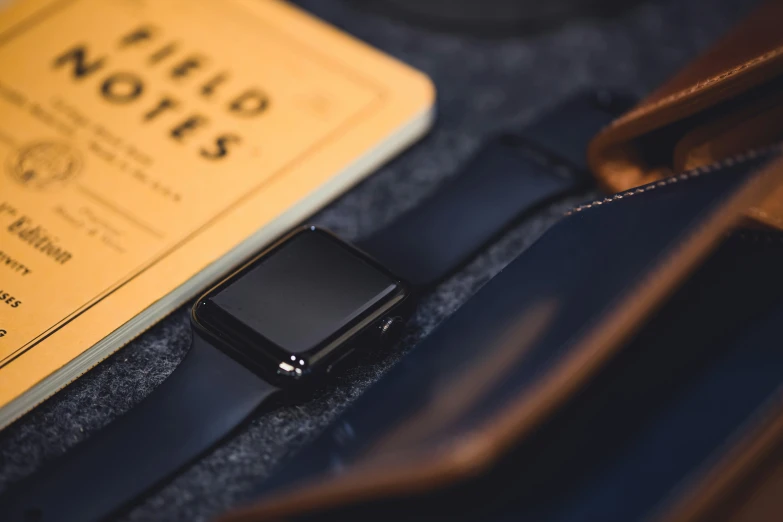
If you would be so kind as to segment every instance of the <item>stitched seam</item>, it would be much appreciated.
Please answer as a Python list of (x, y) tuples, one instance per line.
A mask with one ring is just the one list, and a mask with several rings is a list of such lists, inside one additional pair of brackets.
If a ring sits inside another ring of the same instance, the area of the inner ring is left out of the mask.
[(724, 168), (733, 166), (763, 156), (773, 150), (779, 149), (781, 145), (775, 145), (758, 149), (754, 149), (693, 170), (676, 176), (669, 177), (653, 183), (618, 193), (590, 203), (581, 205), (567, 212), (564, 216), (569, 216), (573, 214), (629, 197), (637, 195), (662, 187), (696, 178), (702, 175), (720, 170)]
[(661, 99), (652, 104), (645, 105), (626, 114), (612, 123), (609, 127), (614, 127), (624, 123), (631, 119), (635, 119), (656, 109), (664, 105), (671, 103), (700, 90), (704, 89), (711, 85), (724, 80), (742, 71), (758, 64), (769, 60), (783, 53), (783, 47), (779, 47), (754, 58), (736, 67), (723, 72), (717, 75), (698, 82), (690, 87)]

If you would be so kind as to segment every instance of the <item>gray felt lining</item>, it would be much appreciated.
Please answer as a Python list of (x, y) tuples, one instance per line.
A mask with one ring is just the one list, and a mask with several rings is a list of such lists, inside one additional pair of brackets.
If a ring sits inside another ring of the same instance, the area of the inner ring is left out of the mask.
[[(595, 86), (615, 87), (640, 96), (651, 90), (707, 46), (751, 8), (744, 0), (672, 0), (642, 3), (612, 18), (578, 20), (540, 34), (493, 39), (434, 32), (364, 12), (340, 0), (299, 0), (304, 8), (429, 74), (438, 89), (438, 122), (428, 137), (313, 218), (348, 240), (367, 235), (416, 203), (457, 170), (486, 137), (501, 130), (518, 128), (579, 89)], [(442, 284), (422, 303), (402, 343), (350, 372), (307, 403), (258, 414), (231, 438), (123, 516), (121, 520), (204, 521), (245, 499), (250, 488), (286, 456), (313, 438), (341, 411), (478, 288), (534, 240), (571, 205), (585, 196), (557, 203), (518, 225), (458, 274)], [(56, 457), (136, 404), (171, 372), (184, 355), (189, 343), (188, 307), (184, 307), (0, 434), (0, 490), (36, 470), (47, 460)]]

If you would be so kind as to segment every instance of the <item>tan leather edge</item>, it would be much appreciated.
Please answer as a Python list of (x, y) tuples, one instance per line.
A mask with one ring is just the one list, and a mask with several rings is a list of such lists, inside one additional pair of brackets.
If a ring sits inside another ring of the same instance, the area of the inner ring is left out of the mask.
[(704, 522), (716, 519), (716, 510), (721, 509), (723, 500), (749, 476), (769, 453), (783, 440), (783, 394), (779, 393), (775, 401), (775, 407), (757, 422), (707, 471), (698, 483), (686, 485), (687, 489), (683, 487), (681, 496), (672, 500), (651, 519), (660, 522)]
[(768, 0), (761, 2), (715, 43), (648, 96), (647, 103), (651, 103), (687, 88), (706, 78), (721, 74), (725, 70), (745, 62), (772, 49), (783, 46), (783, 34), (779, 29), (779, 22), (783, 16), (783, 2), (779, 0)]
[(639, 159), (639, 151), (634, 149), (633, 139), (700, 112), (750, 89), (783, 72), (783, 47), (778, 47), (742, 64), (651, 103), (642, 103), (604, 129), (593, 139), (588, 148), (588, 163), (602, 185), (613, 192), (629, 189), (639, 185), (651, 182), (670, 173), (648, 170)]
[[(674, 174), (668, 165), (646, 165), (637, 139), (651, 132), (704, 111), (764, 83), (774, 77), (783, 74), (783, 34), (778, 27), (783, 11), (783, 0), (767, 0), (711, 48), (650, 95), (634, 109), (614, 122), (595, 137), (588, 148), (588, 164), (602, 186), (610, 192), (625, 190)], [(751, 221), (783, 230), (783, 187), (745, 213)]]
[(750, 149), (777, 143), (783, 136), (783, 129), (779, 129), (779, 122), (783, 121), (783, 99), (778, 92), (751, 100), (740, 107), (725, 111), (705, 124), (695, 125), (680, 137), (673, 149), (672, 159), (675, 172), (681, 172), (697, 168), (702, 165), (709, 164), (722, 158), (739, 154)]
[(443, 486), (484, 471), (514, 443), (535, 427), (585, 383), (662, 302), (702, 261), (714, 248), (728, 229), (741, 217), (743, 211), (760, 199), (774, 186), (783, 181), (783, 160), (777, 160), (746, 183), (696, 229), (691, 232), (668, 259), (659, 263), (657, 267), (630, 290), (627, 297), (607, 314), (606, 320), (588, 331), (566, 359), (528, 391), (511, 404), (505, 415), (497, 418), (435, 455), (418, 455), (381, 469), (371, 469), (305, 484), (299, 488), (282, 492), (253, 506), (238, 509), (221, 517), (219, 522), (255, 522), (275, 519), (296, 513), (300, 514), (376, 498), (394, 496)]

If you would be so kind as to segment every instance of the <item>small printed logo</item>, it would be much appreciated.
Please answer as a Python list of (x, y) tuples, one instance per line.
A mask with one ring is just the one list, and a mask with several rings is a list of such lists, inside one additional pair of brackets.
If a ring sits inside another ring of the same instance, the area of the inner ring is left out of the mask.
[(77, 150), (67, 143), (51, 141), (42, 141), (23, 146), (11, 158), (8, 168), (11, 177), (23, 185), (38, 190), (50, 190), (62, 188), (80, 172), (82, 165), (82, 160)]

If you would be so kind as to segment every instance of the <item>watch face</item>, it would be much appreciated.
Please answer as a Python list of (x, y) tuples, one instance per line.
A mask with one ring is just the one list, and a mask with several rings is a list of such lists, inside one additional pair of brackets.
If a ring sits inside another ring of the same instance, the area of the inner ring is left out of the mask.
[(368, 257), (328, 233), (312, 227), (293, 234), (253, 260), (200, 298), (193, 310), (194, 321), (227, 348), (246, 361), (268, 373), (296, 378), (313, 372), (342, 356), (358, 335), (390, 315), (408, 294), (406, 286)]

